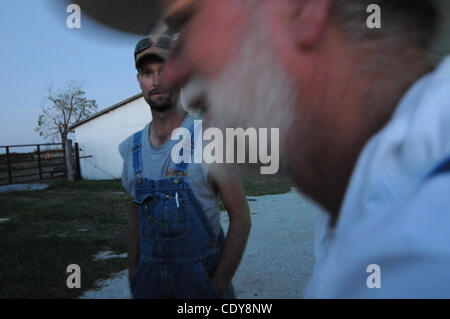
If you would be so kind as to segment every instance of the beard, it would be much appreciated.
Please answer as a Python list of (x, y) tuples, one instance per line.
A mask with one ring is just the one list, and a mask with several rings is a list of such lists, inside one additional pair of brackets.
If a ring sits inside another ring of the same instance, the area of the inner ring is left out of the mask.
[[(276, 54), (270, 46), (268, 36), (260, 23), (249, 30), (238, 55), (215, 80), (210, 81), (197, 77), (190, 81), (182, 91), (183, 102), (190, 106), (202, 96), (207, 104), (207, 118), (208, 126), (219, 128), (224, 133), (226, 128), (256, 128), (268, 128), (268, 144), (267, 149), (271, 152), (270, 128), (279, 128), (280, 167), (282, 171), (287, 165), (286, 156), (286, 142), (293, 118), (293, 110), (297, 101), (298, 89), (284, 68), (278, 60)], [(258, 156), (258, 164), (211, 164), (210, 171), (215, 175), (225, 176), (233, 175), (252, 174), (262, 165)], [(227, 143), (223, 153), (233, 151)], [(246, 146), (246, 158), (248, 160), (249, 146), (247, 141)]]
[(154, 98), (152, 96), (155, 94), (151, 91), (145, 98), (146, 101), (152, 109), (158, 112), (163, 113), (168, 111), (174, 107), (175, 105), (175, 98), (173, 94), (169, 92), (168, 96), (162, 96)]

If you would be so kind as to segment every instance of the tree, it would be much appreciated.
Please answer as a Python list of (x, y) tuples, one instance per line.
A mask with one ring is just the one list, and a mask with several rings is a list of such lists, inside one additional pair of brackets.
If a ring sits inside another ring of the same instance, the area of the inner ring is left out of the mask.
[(79, 121), (93, 114), (98, 108), (95, 100), (89, 100), (85, 97), (85, 93), (83, 90), (83, 84), (79, 83), (71, 82), (62, 89), (55, 91), (51, 86), (48, 90), (48, 95), (46, 99), (47, 104), (43, 106), (42, 113), (38, 119), (38, 125), (35, 129), (39, 134), (41, 136), (54, 142), (59, 139), (64, 146), (65, 146), (70, 126)]

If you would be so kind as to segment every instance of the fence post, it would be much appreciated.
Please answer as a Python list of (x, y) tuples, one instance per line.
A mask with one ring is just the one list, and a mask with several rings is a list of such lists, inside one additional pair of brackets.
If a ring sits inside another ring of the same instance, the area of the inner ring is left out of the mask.
[(74, 177), (73, 170), (71, 162), (72, 152), (72, 140), (68, 139), (65, 144), (65, 155), (66, 167), (67, 177), (68, 181), (74, 181)]
[(41, 155), (40, 149), (40, 145), (37, 145), (38, 161), (39, 177), (41, 181), (43, 179), (42, 172), (41, 158), (40, 153)]
[(81, 180), (82, 179), (81, 176), (80, 159), (79, 148), (79, 144), (77, 143), (75, 143), (75, 149), (76, 171), (76, 178), (77, 180)]
[(11, 166), (10, 159), (9, 148), (10, 147), (6, 146), (6, 156), (7, 162), (8, 176), (9, 184), (12, 184), (12, 179)]

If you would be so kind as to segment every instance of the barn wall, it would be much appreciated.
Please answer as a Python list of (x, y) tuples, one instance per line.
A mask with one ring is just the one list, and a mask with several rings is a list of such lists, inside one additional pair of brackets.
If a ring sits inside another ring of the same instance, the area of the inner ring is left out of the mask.
[(76, 138), (80, 148), (80, 157), (87, 156), (93, 156), (89, 158), (80, 159), (81, 173), (83, 179), (111, 179), (120, 177), (122, 170), (122, 160), (118, 151), (118, 145), (126, 138), (135, 132), (142, 129), (151, 119), (151, 113), (149, 107), (142, 96), (139, 98), (98, 117), (91, 120), (74, 129)]

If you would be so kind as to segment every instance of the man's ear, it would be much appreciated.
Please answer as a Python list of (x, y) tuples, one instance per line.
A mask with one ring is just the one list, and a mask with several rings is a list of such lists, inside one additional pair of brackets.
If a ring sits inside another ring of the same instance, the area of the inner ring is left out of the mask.
[(264, 2), (264, 13), (266, 17), (266, 22), (270, 31), (270, 40), (274, 49), (278, 54), (283, 65), (294, 81), (303, 79), (303, 75), (313, 71), (314, 64), (311, 63), (311, 48), (319, 44), (324, 36), (330, 14), (332, 0), (281, 0), (273, 1), (269, 0)]
[(301, 9), (298, 10), (296, 15), (292, 21), (292, 35), (291, 35), (299, 48), (310, 48), (320, 41), (322, 35), (329, 17), (331, 2), (330, 0), (311, 0), (303, 2)]
[(141, 81), (141, 75), (139, 70), (136, 76), (139, 86), (141, 89), (142, 91), (143, 89)]

